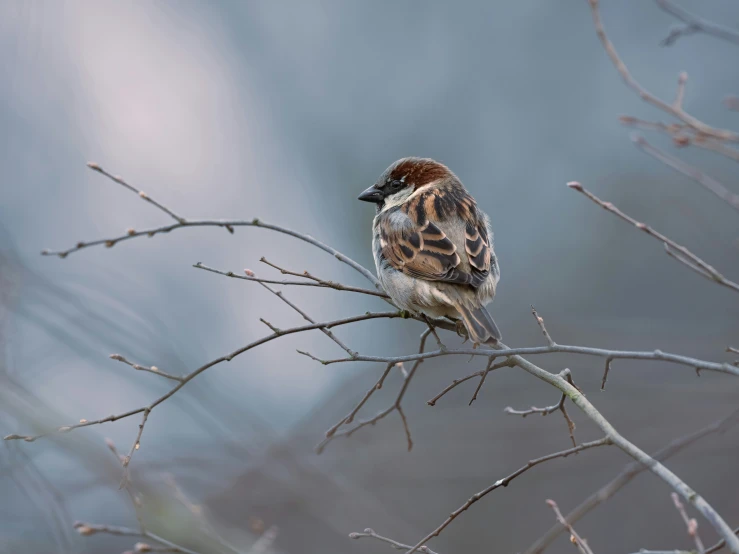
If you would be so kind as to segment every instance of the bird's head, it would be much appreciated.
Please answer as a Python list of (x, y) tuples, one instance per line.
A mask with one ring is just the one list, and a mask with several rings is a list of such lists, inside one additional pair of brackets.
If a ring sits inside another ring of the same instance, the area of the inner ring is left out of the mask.
[(417, 191), (430, 189), (453, 181), (459, 183), (458, 179), (445, 165), (428, 158), (408, 157), (396, 161), (385, 170), (376, 183), (361, 193), (357, 199), (377, 204), (378, 213), (384, 209), (401, 204)]

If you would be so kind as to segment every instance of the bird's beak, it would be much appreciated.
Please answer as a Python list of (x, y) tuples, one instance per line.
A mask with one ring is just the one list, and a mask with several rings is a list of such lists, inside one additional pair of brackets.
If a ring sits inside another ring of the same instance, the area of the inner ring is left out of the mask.
[(384, 198), (383, 193), (373, 185), (361, 193), (358, 197), (359, 200), (369, 202), (375, 203), (379, 203), (383, 202)]

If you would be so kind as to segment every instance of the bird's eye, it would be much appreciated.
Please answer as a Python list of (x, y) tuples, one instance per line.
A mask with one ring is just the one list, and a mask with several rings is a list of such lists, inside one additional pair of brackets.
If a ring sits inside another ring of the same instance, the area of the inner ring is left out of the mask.
[(397, 191), (403, 187), (403, 183), (398, 180), (394, 180), (390, 182), (390, 186), (391, 190)]

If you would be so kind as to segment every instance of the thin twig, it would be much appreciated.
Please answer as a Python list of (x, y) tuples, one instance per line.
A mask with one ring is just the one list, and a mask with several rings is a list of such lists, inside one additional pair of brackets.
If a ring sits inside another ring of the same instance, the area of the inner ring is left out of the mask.
[(570, 539), (573, 544), (575, 544), (581, 554), (593, 554), (585, 539), (582, 538), (576, 531), (573, 526), (566, 521), (562, 515), (557, 504), (554, 500), (549, 499), (546, 502), (553, 510), (558, 521), (567, 528), (571, 535)]
[[(277, 291), (264, 283), (260, 283), (260, 285), (273, 294), (297, 312), (307, 321), (315, 325), (316, 321), (309, 316), (295, 304), (285, 297), (282, 291)], [(322, 332), (352, 357), (357, 355), (355, 351), (352, 350), (347, 346), (337, 337), (333, 333), (330, 329), (325, 327), (318, 329)], [(280, 332), (279, 331), (268, 324), (273, 331)]]
[(124, 487), (128, 484), (129, 468), (130, 462), (133, 455), (140, 447), (140, 441), (151, 410), (151, 408), (144, 408), (143, 414), (137, 435), (133, 443), (128, 455), (123, 458), (122, 463), (124, 470), (122, 479), (119, 489)]
[[(545, 416), (557, 411), (561, 412), (567, 424), (570, 438), (574, 446), (578, 446), (574, 436), (574, 431), (576, 427), (566, 410), (565, 403), (567, 396), (564, 392), (558, 403), (544, 408), (531, 407), (529, 410), (516, 410), (509, 406), (504, 409), (504, 412), (511, 415), (518, 415), (524, 418), (529, 415), (538, 414)], [(569, 369), (564, 369), (559, 375), (568, 380), (569, 383), (575, 386)]]
[[(355, 532), (349, 534), (349, 538), (357, 540), (363, 538), (371, 538), (390, 545), (393, 548), (397, 550), (406, 550), (412, 547), (411, 546), (377, 534), (370, 528), (366, 528), (363, 533)], [(425, 546), (421, 546), (417, 550), (426, 554), (437, 554), (437, 553)]]
[(554, 346), (555, 343), (549, 334), (546, 328), (543, 318), (539, 316), (535, 309), (533, 305), (531, 305), (532, 314), (535, 318), (543, 334), (547, 341), (550, 346)]
[(488, 487), (471, 496), (465, 503), (451, 513), (447, 519), (433, 531), (427, 535), (408, 551), (406, 554), (411, 554), (421, 548), (427, 542), (438, 535), (458, 516), (488, 494), (500, 487), (507, 487), (510, 482), (517, 477), (537, 465), (558, 458), (563, 458), (581, 451), (611, 444), (611, 440), (604, 438), (594, 441), (583, 443), (575, 447), (531, 460), (521, 467), (506, 477), (497, 481)]
[(131, 362), (121, 355), (119, 354), (110, 354), (109, 358), (123, 363), (132, 367), (136, 370), (140, 371), (149, 372), (163, 377), (169, 379), (181, 382), (183, 378), (176, 376), (172, 375), (162, 371), (156, 366), (147, 367)]
[(164, 547), (153, 547), (141, 543), (137, 544), (137, 552), (172, 552), (186, 554), (198, 554), (197, 552), (175, 544), (157, 535), (145, 530), (138, 530), (125, 527), (88, 523), (79, 521), (74, 523), (74, 527), (81, 536), (90, 536), (96, 534), (104, 534), (116, 536), (133, 536), (145, 538), (158, 542)]
[(430, 318), (424, 314), (420, 315), (425, 321), (430, 331), (433, 335), (439, 349), (444, 350), (446, 347), (442, 341), (437, 333), (434, 325)]
[(694, 254), (690, 250), (655, 230), (648, 225), (634, 219), (620, 210), (614, 204), (602, 200), (590, 192), (577, 182), (568, 182), (568, 187), (582, 194), (596, 204), (647, 234), (662, 242), (666, 246), (668, 253), (673, 253), (674, 257), (700, 273), (706, 278), (735, 291), (739, 292), (739, 284), (727, 279), (713, 267)]
[(273, 284), (291, 286), (303, 286), (334, 289), (335, 290), (344, 291), (376, 296), (383, 298), (389, 298), (389, 296), (383, 292), (357, 287), (353, 287), (330, 281), (316, 280), (301, 281), (279, 280), (275, 280), (260, 278), (248, 273), (254, 273), (250, 270), (244, 270), (246, 275), (239, 275), (231, 271), (222, 271), (204, 265), (198, 262), (193, 267), (228, 277), (265, 284)]
[(694, 542), (696, 546), (698, 554), (704, 554), (705, 550), (703, 543), (698, 533), (698, 523), (696, 519), (689, 517), (677, 493), (672, 493), (671, 497), (675, 506), (685, 523), (688, 534)]
[(126, 188), (127, 189), (137, 194), (141, 198), (150, 203), (174, 219), (180, 224), (185, 223), (185, 219), (175, 213), (168, 208), (156, 201), (147, 194), (126, 182), (122, 177), (113, 175), (109, 173), (98, 164), (94, 162), (88, 162), (87, 165), (90, 169), (94, 170)]
[[(349, 413), (326, 432), (325, 437), (316, 447), (316, 453), (321, 454), (329, 442), (338, 437), (349, 437), (364, 426), (373, 425), (394, 411), (398, 411), (406, 435), (408, 452), (412, 449), (413, 444), (408, 423), (401, 405), (402, 400), (413, 376), (423, 360), (419, 359), (415, 361), (410, 371), (405, 372), (401, 362), (388, 364), (385, 370), (376, 383), (368, 390), (360, 401)], [(403, 374), (403, 383), (393, 404), (380, 412), (373, 417), (359, 422), (352, 428), (339, 431), (342, 426), (352, 423), (359, 410), (363, 407), (375, 391), (382, 387), (387, 376), (394, 366), (398, 366)], [(428, 328), (422, 334), (420, 338), (419, 353), (423, 352), (427, 338), (432, 329)]]
[(612, 363), (613, 359), (612, 357), (607, 357), (605, 361), (605, 367), (601, 383), (601, 391), (605, 391), (605, 387), (608, 377), (609, 373), (612, 367)]
[[(468, 404), (470, 407), (477, 398), (485, 382), (487, 377), (490, 372), (503, 367), (514, 367), (512, 360), (508, 359), (498, 364), (493, 364), (495, 357), (490, 357), (486, 367), (480, 374), (480, 379), (476, 388)], [(436, 397), (434, 401), (448, 391), (445, 389), (442, 394)], [(434, 405), (430, 403), (430, 405)]]

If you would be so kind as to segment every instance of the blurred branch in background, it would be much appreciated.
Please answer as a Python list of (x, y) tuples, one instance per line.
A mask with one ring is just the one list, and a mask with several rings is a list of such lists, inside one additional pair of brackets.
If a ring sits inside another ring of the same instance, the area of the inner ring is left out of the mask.
[(657, 5), (666, 12), (681, 20), (684, 24), (671, 30), (668, 36), (662, 41), (662, 45), (667, 46), (673, 45), (679, 38), (697, 33), (704, 33), (733, 43), (739, 45), (739, 32), (733, 30), (703, 19), (678, 6), (670, 0), (656, 0)]

